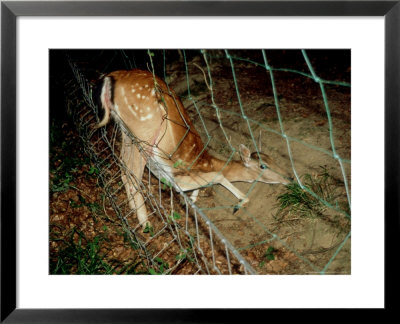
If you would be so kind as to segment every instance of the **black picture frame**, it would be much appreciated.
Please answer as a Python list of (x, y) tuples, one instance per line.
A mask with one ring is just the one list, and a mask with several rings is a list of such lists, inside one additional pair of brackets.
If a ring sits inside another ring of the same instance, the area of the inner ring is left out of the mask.
[(227, 310), (220, 309), (209, 311), (189, 309), (104, 309), (100, 310), (84, 309), (17, 309), (16, 274), (16, 165), (17, 161), (16, 148), (16, 20), (18, 16), (382, 16), (385, 20), (385, 206), (385, 310), (396, 308), (395, 298), (391, 298), (399, 282), (394, 263), (398, 255), (398, 247), (391, 241), (399, 235), (399, 158), (400, 152), (399, 139), (400, 67), (400, 0), (394, 1), (146, 1), (113, 2), (109, 1), (95, 2), (33, 1), (1, 1), (1, 322), (10, 323), (83, 323), (174, 322), (179, 323), (216, 322), (235, 322), (238, 318), (238, 312), (252, 312), (248, 320), (257, 316), (266, 316), (265, 310)]

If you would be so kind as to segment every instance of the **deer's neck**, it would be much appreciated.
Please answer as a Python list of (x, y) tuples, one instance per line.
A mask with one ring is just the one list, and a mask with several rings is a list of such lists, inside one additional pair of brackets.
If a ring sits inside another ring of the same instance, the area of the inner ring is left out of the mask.
[(242, 163), (232, 160), (228, 162), (224, 160), (219, 159), (209, 155), (209, 158), (207, 162), (202, 165), (207, 168), (200, 171), (207, 172), (221, 172), (227, 180), (231, 182), (238, 181), (243, 181), (244, 172)]

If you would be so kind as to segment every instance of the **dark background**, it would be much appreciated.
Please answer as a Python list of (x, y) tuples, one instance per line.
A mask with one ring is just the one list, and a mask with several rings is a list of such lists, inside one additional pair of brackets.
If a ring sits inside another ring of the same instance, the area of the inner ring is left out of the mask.
[[(94, 85), (96, 81), (101, 75), (115, 70), (137, 68), (147, 70), (151, 67), (148, 51), (144, 50), (119, 49), (115, 50), (83, 50), (50, 50), (49, 54), (50, 62), (50, 119), (68, 119), (65, 108), (64, 85), (66, 81), (73, 78), (68, 58), (79, 67), (87, 79)], [(330, 80), (336, 80), (350, 83), (351, 69), (351, 50), (305, 50), (313, 66), (320, 77)], [(297, 70), (310, 74), (308, 67), (300, 50), (265, 50), (271, 67)], [(164, 67), (182, 60), (177, 50), (152, 49), (151, 52), (155, 54), (152, 58), (155, 72), (158, 76), (164, 78)], [(229, 50), (229, 54), (244, 58), (260, 64), (265, 64), (260, 50)], [(196, 56), (201, 56), (200, 50), (181, 50), (188, 62)], [(219, 50), (216, 56), (225, 63), (229, 64), (223, 51)]]

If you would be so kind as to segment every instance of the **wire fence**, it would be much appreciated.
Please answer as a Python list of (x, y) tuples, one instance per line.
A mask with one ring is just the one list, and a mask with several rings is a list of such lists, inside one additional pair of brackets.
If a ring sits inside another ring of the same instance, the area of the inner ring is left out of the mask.
[[(139, 252), (148, 266), (163, 274), (251, 274), (350, 273), (351, 208), (350, 179), (350, 82), (328, 80), (319, 75), (305, 49), (297, 52), (307, 70), (271, 66), (268, 51), (238, 51), (222, 50), (181, 51), (150, 50), (137, 52), (120, 50), (113, 53), (95, 74), (113, 71), (117, 61), (126, 69), (140, 67), (162, 77), (168, 86), (179, 94), (190, 118), (203, 140), (204, 146), (190, 165), (186, 166), (188, 172), (205, 150), (226, 161), (219, 173), (237, 158), (239, 144), (244, 142), (255, 151), (254, 156), (261, 162), (265, 146), (280, 166), (292, 174), (295, 181), (287, 186), (256, 182), (237, 185), (250, 200), (249, 205), (232, 214), (239, 203), (225, 189), (211, 183), (204, 185), (196, 203), (167, 176), (158, 179), (152, 175), (163, 170), (158, 163), (148, 163), (142, 179), (129, 170), (121, 158), (121, 133), (126, 134), (145, 156), (147, 144), (131, 133), (122, 120), (115, 116), (115, 122), (99, 129), (94, 127), (99, 121), (97, 105), (93, 101), (90, 71), (106, 59), (104, 52), (86, 53), (91, 61), (79, 62), (74, 51), (68, 51), (68, 60), (75, 79), (65, 81), (68, 107), (73, 116), (87, 153), (99, 171), (98, 176), (113, 212), (122, 224), (133, 248)], [(128, 173), (144, 198), (152, 225), (143, 232), (129, 201), (121, 175), (121, 170)], [(291, 209), (286, 199), (295, 199)]]

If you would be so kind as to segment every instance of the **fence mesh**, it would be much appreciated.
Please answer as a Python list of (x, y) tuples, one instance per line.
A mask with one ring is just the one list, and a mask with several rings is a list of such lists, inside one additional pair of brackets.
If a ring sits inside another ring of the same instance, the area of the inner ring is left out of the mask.
[[(323, 56), (312, 51), (238, 51), (224, 50), (178, 51), (152, 50), (143, 51), (117, 50), (113, 51), (64, 51), (73, 75), (64, 81), (68, 110), (72, 114), (80, 136), (85, 144), (85, 150), (99, 171), (97, 175), (105, 196), (103, 203), (106, 216), (121, 221), (126, 238), (147, 267), (158, 273), (175, 274), (350, 274), (351, 207), (350, 148), (350, 51), (336, 51), (330, 57), (339, 58), (345, 68), (341, 71)], [(123, 121), (117, 120), (100, 129), (93, 127), (99, 122), (98, 108), (92, 99), (93, 80), (110, 71), (131, 68), (145, 69), (165, 80), (169, 88), (174, 89), (182, 101), (190, 118), (203, 140), (205, 150), (226, 162), (222, 168), (239, 159), (238, 144), (246, 144), (261, 161), (262, 153), (267, 152), (279, 166), (292, 174), (294, 181), (288, 185), (253, 183), (234, 183), (251, 201), (234, 214), (238, 200), (222, 186), (208, 184), (201, 189), (196, 203), (174, 183), (174, 179), (166, 177), (159, 179), (151, 175), (161, 166), (149, 162), (141, 179), (127, 169), (120, 157), (122, 131), (146, 154), (144, 144), (124, 127)], [(137, 220), (135, 210), (130, 208), (124, 184), (121, 178), (121, 169), (130, 172), (145, 200), (152, 227), (143, 231)], [(281, 63), (285, 67), (277, 67), (273, 62)], [(291, 60), (295, 60), (294, 68), (290, 66)]]

